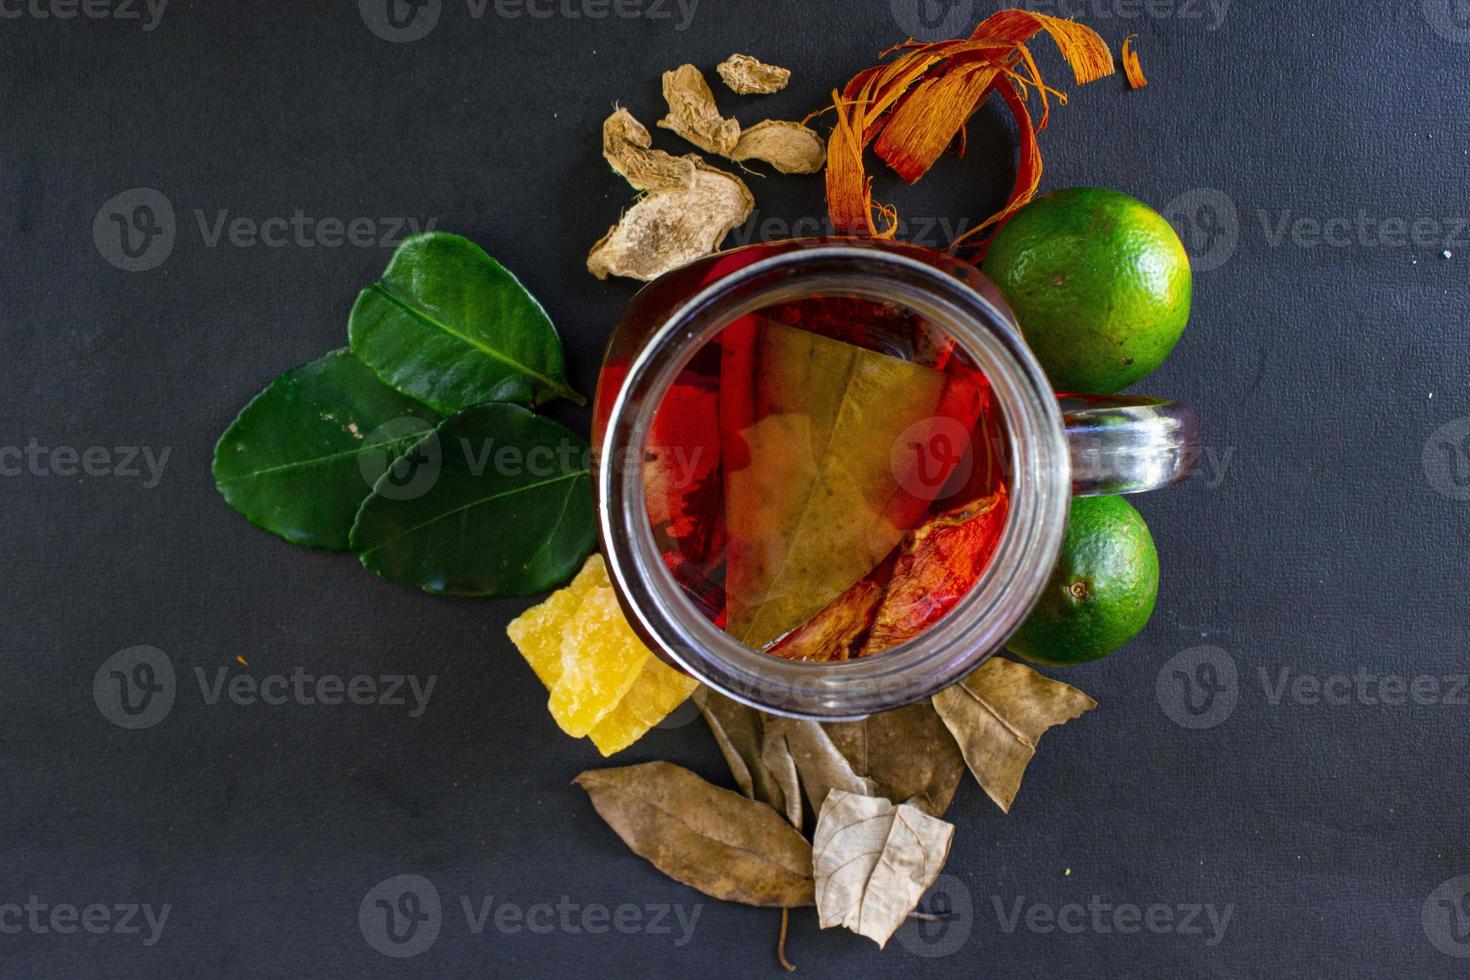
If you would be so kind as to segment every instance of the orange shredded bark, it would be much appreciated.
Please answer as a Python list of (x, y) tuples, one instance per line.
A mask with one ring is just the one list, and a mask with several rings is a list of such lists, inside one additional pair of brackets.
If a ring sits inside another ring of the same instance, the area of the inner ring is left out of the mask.
[[(952, 248), (988, 229), (992, 233), (1035, 195), (1043, 168), (1036, 133), (1047, 126), (1051, 95), (1065, 105), (1066, 95), (1046, 85), (1026, 43), (1043, 30), (1052, 37), (1080, 85), (1114, 73), (1110, 51), (1100, 36), (1082, 24), (1025, 10), (1008, 9), (988, 17), (967, 38), (935, 42), (906, 41), (882, 55), (898, 54), (894, 59), (860, 72), (832, 97), (836, 118), (829, 141), (826, 187), (829, 212), (836, 228), (846, 233), (891, 239), (899, 227), (896, 208), (872, 200), (872, 179), (865, 169), (864, 152), (868, 147), (907, 182), (917, 182), (949, 146), (963, 149), (965, 125), (992, 92), (998, 91), (1017, 121), (1022, 149), (1015, 184), (1004, 209), (956, 238)], [(1024, 101), (1033, 89), (1040, 95), (1041, 117), (1035, 124)]]
[(1147, 86), (1148, 82), (1143, 71), (1137, 52), (1133, 47), (1133, 42), (1138, 35), (1133, 33), (1124, 40), (1121, 50), (1121, 58), (1124, 72), (1131, 89), (1137, 90)]

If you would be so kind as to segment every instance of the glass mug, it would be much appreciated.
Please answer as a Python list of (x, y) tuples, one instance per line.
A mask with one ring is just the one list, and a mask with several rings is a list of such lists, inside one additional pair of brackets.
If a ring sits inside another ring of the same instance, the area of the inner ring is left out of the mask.
[[(602, 548), (616, 593), (635, 632), (662, 659), (731, 698), (770, 713), (822, 720), (851, 720), (916, 702), (960, 680), (1006, 643), (1039, 598), (1056, 563), (1073, 495), (1141, 493), (1191, 476), (1198, 454), (1198, 423), (1186, 406), (1150, 398), (1055, 395), (999, 292), (972, 264), (932, 250), (899, 242), (825, 238), (758, 244), (706, 257), (652, 281), (633, 298), (609, 340), (595, 404), (593, 438), (597, 515)], [(913, 639), (871, 657), (822, 663), (787, 660), (743, 644), (701, 612), (667, 567), (651, 527), (641, 463), (653, 418), (681, 370), (732, 320), (780, 302), (832, 296), (854, 297), (904, 307), (953, 340), (984, 375), (1004, 426), (1010, 460), (1009, 509), (998, 546), (978, 583), (941, 619)]]

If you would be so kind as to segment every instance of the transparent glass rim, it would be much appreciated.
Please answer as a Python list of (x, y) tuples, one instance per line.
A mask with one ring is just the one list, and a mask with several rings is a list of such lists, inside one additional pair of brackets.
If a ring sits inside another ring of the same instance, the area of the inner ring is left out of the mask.
[[(610, 577), (635, 628), (666, 656), (708, 686), (740, 702), (773, 714), (824, 720), (850, 720), (918, 701), (960, 680), (1003, 645), (1028, 614), (1055, 565), (1070, 500), (1069, 458), (1061, 414), (1047, 379), (1009, 316), (960, 277), (905, 253), (913, 247), (858, 241), (824, 243), (777, 254), (728, 273), (689, 299), (652, 332), (633, 359), (612, 406), (598, 453), (598, 518)], [(702, 616), (666, 567), (648, 521), (640, 466), (616, 464), (618, 460), (641, 459), (652, 419), (672, 383), (693, 355), (735, 318), (777, 302), (833, 292), (900, 303), (955, 339), (985, 372), (1006, 422), (1014, 464), (1008, 520), (995, 556), (982, 579), (944, 619), (914, 639), (874, 657), (831, 663), (791, 662), (746, 646)]]

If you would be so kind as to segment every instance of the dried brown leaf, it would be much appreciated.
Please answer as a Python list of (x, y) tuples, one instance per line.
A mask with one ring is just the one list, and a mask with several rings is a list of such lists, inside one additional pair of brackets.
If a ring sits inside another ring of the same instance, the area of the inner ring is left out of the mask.
[(811, 850), (805, 839), (771, 807), (709, 784), (691, 772), (667, 762), (652, 762), (634, 766), (582, 772), (574, 781), (587, 791), (597, 812), (635, 853), (646, 859), (665, 874), (717, 899), (764, 907), (798, 907), (814, 903)]
[(879, 794), (896, 803), (908, 803), (935, 817), (942, 817), (948, 808), (965, 771), (965, 761), (957, 744), (931, 703), (922, 702), (874, 715), (857, 722), (828, 723), (824, 726), (833, 743), (850, 764), (854, 773), (872, 780)]
[(813, 842), (815, 897), (822, 929), (842, 925), (877, 942), (881, 948), (904, 921), (945, 866), (955, 827), (910, 805), (895, 805), (884, 798), (859, 796), (838, 790), (829, 794), (820, 812)]
[(696, 166), (691, 158), (676, 157), (661, 150), (652, 149), (651, 133), (627, 110), (619, 107), (603, 124), (603, 155), (614, 171), (620, 174), (637, 190), (654, 191), (688, 187), (694, 180)]
[(815, 813), (819, 812), (831, 790), (840, 790), (869, 797), (878, 793), (875, 782), (855, 772), (851, 764), (838, 749), (821, 724), (811, 720), (764, 716), (766, 734), (784, 737), (807, 797)]
[(783, 813), (796, 829), (801, 829), (802, 815), (800, 791), (795, 765), (783, 737), (766, 734), (760, 712), (701, 685), (692, 696), (711, 731), (742, 793)]
[(1069, 685), (1048, 678), (1023, 665), (1000, 658), (991, 658), (959, 683), (933, 696), (933, 705), (959, 745), (969, 768), (991, 800), (1008, 813), (1041, 735), (1050, 728), (1076, 718), (1097, 705), (1093, 699)]
[(785, 88), (792, 74), (789, 69), (763, 63), (752, 56), (738, 53), (732, 55), (715, 69), (730, 89), (739, 94), (772, 94)]
[(670, 129), (702, 150), (728, 157), (733, 151), (740, 136), (740, 124), (735, 120), (722, 117), (715, 102), (713, 94), (702, 73), (694, 65), (686, 64), (677, 69), (664, 72), (662, 78), (663, 93), (669, 108), (668, 114), (658, 122), (658, 127)]
[(766, 732), (763, 737), (762, 760), (773, 778), (781, 788), (783, 800), (783, 811), (789, 823), (799, 831), (803, 829), (803, 809), (800, 777), (789, 745), (784, 735)]
[(728, 232), (744, 222), (754, 207), (754, 199), (741, 179), (691, 157), (695, 168), (693, 180), (687, 187), (653, 191), (632, 206), (590, 251), (587, 260), (588, 269), (601, 280), (611, 274), (647, 281), (715, 251)]
[(757, 160), (768, 163), (780, 172), (790, 174), (805, 174), (819, 172), (826, 163), (826, 146), (820, 135), (808, 127), (796, 122), (773, 120), (766, 120), (741, 132), (738, 141), (729, 156), (739, 162)]

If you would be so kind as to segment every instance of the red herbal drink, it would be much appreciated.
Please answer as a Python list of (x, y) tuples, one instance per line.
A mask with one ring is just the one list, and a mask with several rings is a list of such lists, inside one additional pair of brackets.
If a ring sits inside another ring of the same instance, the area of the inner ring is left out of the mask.
[(910, 310), (893, 303), (834, 293), (778, 303), (738, 317), (695, 353), (658, 405), (642, 462), (648, 521), (665, 561), (683, 591), (708, 618), (746, 645), (789, 659), (825, 662), (872, 656), (919, 634), (943, 617), (978, 581), (997, 546), (1007, 513), (1005, 433), (984, 376), (955, 342)]

